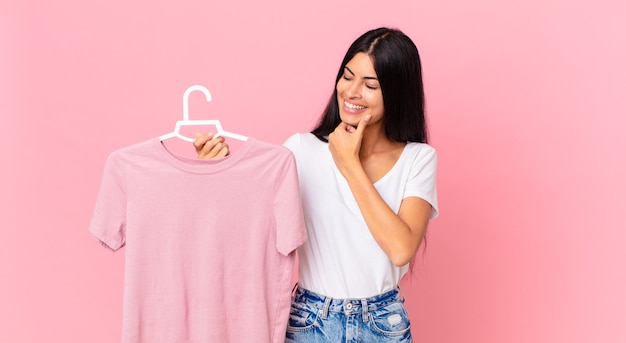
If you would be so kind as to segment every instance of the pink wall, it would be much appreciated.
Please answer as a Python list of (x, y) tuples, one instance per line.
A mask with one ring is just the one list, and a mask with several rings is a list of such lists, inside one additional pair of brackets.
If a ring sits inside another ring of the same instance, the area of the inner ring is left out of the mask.
[(1, 172), (0, 342), (33, 342), (108, 343), (120, 340), (123, 253), (113, 254), (98, 246), (86, 231), (105, 159), (111, 151), (170, 131), (181, 116), (181, 95), (188, 86), (199, 83), (209, 87), (215, 99), (211, 104), (195, 103), (190, 113), (220, 120), (226, 129), (279, 144), (291, 133), (310, 129), (331, 90), (336, 69), (349, 43), (365, 30), (383, 25), (400, 27), (416, 41), (422, 53), (433, 146), (439, 150), (441, 217), (431, 224), (428, 250), (415, 266), (412, 279), (404, 285), (416, 342), (626, 342), (626, 200), (626, 136), (623, 132), (626, 125), (626, 3), (620, 0), (432, 1), (373, 1), (316, 1), (306, 6), (293, 1), (80, 1), (1, 0), (0, 5), (0, 97), (2, 166)]

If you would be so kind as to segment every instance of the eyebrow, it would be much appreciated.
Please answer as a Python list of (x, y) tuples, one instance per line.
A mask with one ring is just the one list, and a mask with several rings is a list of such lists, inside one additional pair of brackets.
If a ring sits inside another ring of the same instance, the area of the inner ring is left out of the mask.
[[(363, 79), (378, 80), (377, 77), (371, 76), (364, 76)], [(348, 66), (343, 67), (348, 70), (352, 75), (356, 75), (355, 74)]]

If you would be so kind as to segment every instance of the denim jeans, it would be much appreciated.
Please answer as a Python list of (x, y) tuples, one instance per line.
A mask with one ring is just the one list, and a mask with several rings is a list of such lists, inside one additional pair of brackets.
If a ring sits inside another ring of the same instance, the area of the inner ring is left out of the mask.
[(359, 342), (395, 342), (408, 343), (412, 342), (409, 318), (398, 290), (393, 290), (373, 297), (361, 299), (333, 299), (298, 287), (293, 295), (285, 342), (289, 343), (338, 342), (346, 343)]

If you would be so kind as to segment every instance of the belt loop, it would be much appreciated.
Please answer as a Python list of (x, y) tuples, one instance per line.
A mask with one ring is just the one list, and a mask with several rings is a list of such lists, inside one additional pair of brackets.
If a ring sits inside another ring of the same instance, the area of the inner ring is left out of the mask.
[(404, 303), (405, 302), (405, 298), (404, 293), (399, 285), (397, 287), (399, 293), (400, 299), (400, 301)]
[(362, 299), (361, 300), (362, 312), (363, 322), (367, 322), (369, 321), (368, 308), (367, 300), (364, 298)]
[(325, 320), (327, 317), (331, 300), (333, 300), (329, 297), (326, 297), (325, 300), (322, 310), (322, 313), (321, 318)]
[(291, 294), (292, 297), (295, 297), (295, 291), (298, 287), (298, 283), (297, 281), (292, 289)]

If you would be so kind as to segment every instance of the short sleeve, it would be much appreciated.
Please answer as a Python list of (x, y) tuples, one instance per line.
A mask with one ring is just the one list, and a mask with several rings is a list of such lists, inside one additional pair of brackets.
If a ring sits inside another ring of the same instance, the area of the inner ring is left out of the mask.
[(295, 159), (292, 153), (288, 151), (288, 154), (277, 178), (275, 197), (273, 207), (276, 226), (277, 240), (276, 244), (278, 252), (286, 256), (306, 241), (307, 237), (303, 214)]
[(125, 245), (126, 211), (126, 194), (122, 172), (114, 153), (107, 157), (101, 182), (89, 228), (90, 233), (106, 247), (114, 251), (118, 250)]
[(300, 134), (295, 134), (291, 136), (283, 143), (283, 147), (284, 146), (289, 149), (292, 153), (296, 155), (299, 150), (300, 142)]
[(432, 210), (430, 218), (432, 219), (438, 216), (439, 212), (438, 207), (438, 202), (436, 182), (437, 162), (437, 154), (434, 148), (426, 144), (420, 144), (421, 148), (417, 153), (411, 165), (407, 182), (403, 198), (414, 196), (421, 198), (431, 204)]

